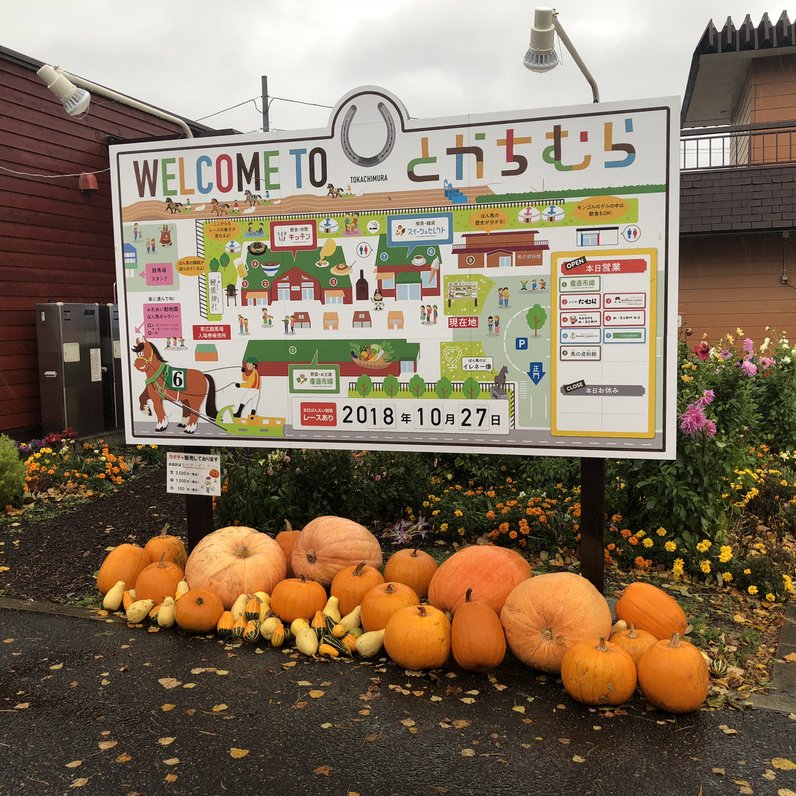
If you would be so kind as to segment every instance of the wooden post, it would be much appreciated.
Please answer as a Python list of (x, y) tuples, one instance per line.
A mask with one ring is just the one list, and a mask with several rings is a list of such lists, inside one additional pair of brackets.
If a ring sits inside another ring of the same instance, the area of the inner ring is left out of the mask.
[[(186, 495), (187, 544), (189, 553), (202, 538), (214, 530), (212, 495)], [(208, 447), (184, 447), (183, 453), (210, 454), (212, 450)]]
[(581, 573), (602, 593), (604, 589), (604, 538), (605, 516), (605, 460), (600, 458), (581, 457), (581, 538), (579, 550)]

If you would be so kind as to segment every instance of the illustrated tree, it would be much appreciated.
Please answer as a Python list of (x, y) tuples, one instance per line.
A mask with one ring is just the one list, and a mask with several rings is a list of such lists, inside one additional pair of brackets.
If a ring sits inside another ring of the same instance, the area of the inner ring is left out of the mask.
[(356, 385), (356, 392), (363, 398), (371, 392), (373, 388), (372, 380), (368, 374), (361, 374), (357, 380)]
[(408, 385), (410, 394), (417, 398), (421, 397), (425, 392), (426, 388), (425, 380), (416, 373), (409, 381)]
[(473, 400), (478, 398), (480, 396), (481, 386), (479, 382), (472, 377), (468, 377), (463, 383), (462, 388), (462, 392), (465, 398)]
[(398, 393), (400, 389), (400, 385), (396, 376), (392, 374), (389, 374), (384, 378), (382, 387), (384, 394), (391, 398), (395, 397)]
[(435, 391), (438, 397), (442, 399), (445, 399), (450, 397), (453, 391), (453, 387), (451, 382), (447, 377), (443, 376), (437, 381)]
[(526, 315), (526, 320), (528, 325), (534, 332), (534, 336), (538, 336), (538, 330), (541, 329), (547, 320), (547, 313), (541, 305), (535, 303), (528, 311)]

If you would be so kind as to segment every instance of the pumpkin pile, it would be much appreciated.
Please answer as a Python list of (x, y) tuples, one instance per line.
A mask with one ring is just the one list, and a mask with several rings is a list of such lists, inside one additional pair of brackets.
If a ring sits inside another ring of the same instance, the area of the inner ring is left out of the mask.
[(218, 529), (201, 540), (188, 556), (181, 540), (163, 531), (143, 547), (125, 543), (109, 552), (98, 573), (97, 584), (106, 611), (123, 611), (130, 624), (150, 622), (164, 629), (175, 625), (185, 631), (276, 647), (292, 647), (307, 656), (373, 658), (383, 651), (398, 665), (411, 670), (437, 669), (451, 661), (470, 672), (489, 672), (500, 666), (508, 651), (532, 669), (559, 675), (565, 689), (573, 699), (588, 705), (618, 705), (630, 700), (638, 687), (652, 706), (675, 713), (699, 709), (707, 695), (710, 675), (702, 653), (682, 637), (688, 628), (685, 615), (674, 599), (650, 583), (629, 584), (616, 603), (616, 625), (604, 596), (586, 579), (573, 573), (557, 572), (534, 576), (527, 560), (513, 550), (492, 545), (476, 545), (459, 549), (440, 565), (424, 550), (398, 550), (384, 565), (380, 543), (366, 527), (346, 518), (327, 516), (314, 519), (301, 530), (285, 529), (274, 538), (249, 527), (233, 526)]

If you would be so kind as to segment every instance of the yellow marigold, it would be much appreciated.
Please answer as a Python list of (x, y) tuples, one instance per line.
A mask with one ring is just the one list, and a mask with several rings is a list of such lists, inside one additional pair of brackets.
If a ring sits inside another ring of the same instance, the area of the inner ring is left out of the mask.
[(727, 583), (733, 580), (733, 576), (731, 572), (722, 572), (721, 575), (722, 580), (726, 583)]
[(640, 530), (636, 532), (635, 536), (640, 539), (646, 536), (646, 532), (642, 530)]
[(684, 562), (682, 558), (677, 558), (674, 562), (672, 568), (672, 573), (676, 576), (682, 575), (684, 570)]
[(670, 540), (666, 542), (664, 546), (666, 551), (671, 553), (676, 551), (677, 547), (676, 543)]
[(746, 575), (751, 575), (751, 570), (750, 568), (746, 568), (743, 570), (743, 574)]
[(642, 543), (645, 548), (649, 548), (653, 546), (654, 543), (652, 538), (648, 537), (644, 539)]
[(680, 377), (682, 382), (688, 383), (694, 380), (692, 378), (690, 375), (684, 374)]
[(667, 530), (663, 527), (659, 527), (656, 531), (657, 535), (662, 537), (667, 535)]
[(458, 517), (462, 517), (463, 516), (463, 512), (462, 510), (457, 508), (457, 509), (454, 510), (454, 516)]
[(775, 602), (776, 598), (774, 594), (769, 592), (765, 596), (765, 600), (769, 602)]
[(439, 509), (435, 509), (431, 511), (432, 516), (438, 516), (440, 512), (440, 510)]
[(440, 531), (443, 532), (447, 531), (449, 526), (448, 527), (448, 523), (442, 523), (440, 526)]
[(747, 592), (751, 595), (755, 595), (758, 593), (758, 589), (756, 585), (751, 585), (747, 588)]
[(733, 556), (731, 547), (726, 545), (722, 545), (720, 549), (719, 561), (722, 563), (726, 563), (730, 561)]
[(711, 572), (711, 566), (710, 562), (706, 560), (702, 560), (700, 563), (700, 568), (703, 573), (707, 574)]
[(711, 541), (707, 540), (703, 540), (696, 545), (696, 550), (701, 553), (707, 552), (711, 546)]

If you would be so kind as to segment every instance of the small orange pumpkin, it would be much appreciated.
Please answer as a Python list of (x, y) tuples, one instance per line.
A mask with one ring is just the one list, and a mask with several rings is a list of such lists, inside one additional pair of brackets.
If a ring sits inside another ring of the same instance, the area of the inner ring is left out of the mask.
[(636, 629), (632, 623), (628, 629), (618, 631), (610, 636), (610, 642), (619, 646), (629, 653), (637, 667), (641, 658), (648, 648), (654, 644), (658, 639), (648, 631), (641, 629)]
[(710, 678), (707, 664), (701, 653), (695, 646), (680, 638), (679, 633), (674, 633), (670, 640), (660, 640), (650, 647), (641, 658), (638, 668), (638, 683), (643, 695), (651, 704), (659, 709), (673, 713), (684, 713), (694, 711), (701, 707), (707, 696)]
[(459, 666), (468, 671), (481, 672), (490, 671), (498, 667), (504, 659), (506, 651), (505, 635), (499, 617), (488, 604), (471, 600), (473, 589), (467, 589), (465, 601), (457, 609), (453, 617), (451, 633), (451, 642), (453, 656)]
[(330, 595), (338, 598), (338, 607), (341, 614), (346, 615), (362, 602), (362, 598), (372, 587), (384, 583), (385, 579), (378, 570), (362, 561), (358, 564), (343, 568), (334, 576), (330, 589)]
[(157, 563), (152, 563), (143, 569), (136, 580), (135, 591), (137, 600), (152, 599), (157, 606), (167, 597), (174, 597), (178, 583), (183, 579), (184, 574), (183, 569), (173, 562), (166, 560), (164, 552)]
[(420, 599), (427, 596), (430, 582), (438, 567), (436, 560), (427, 552), (417, 549), (406, 548), (395, 552), (386, 563), (384, 570), (384, 581), (390, 581), (399, 582), (409, 586), (415, 591)]
[(615, 610), (617, 618), (625, 621), (629, 627), (632, 623), (637, 629), (647, 630), (658, 639), (670, 639), (674, 632), (684, 635), (687, 627), (687, 621), (684, 611), (673, 597), (650, 583), (636, 582), (628, 585), (616, 603)]
[(146, 544), (144, 548), (148, 554), (150, 562), (158, 562), (164, 553), (166, 557), (166, 560), (174, 563), (184, 569), (187, 559), (187, 552), (184, 544), (181, 538), (167, 533), (169, 527), (167, 523), (158, 535), (151, 538)]
[(398, 609), (388, 620), (385, 628), (384, 645), (386, 652), (395, 663), (407, 669), (422, 670), (439, 668), (447, 662), (451, 649), (451, 625), (445, 613), (429, 605), (415, 605)]
[(577, 701), (587, 705), (619, 705), (629, 700), (635, 691), (637, 682), (636, 666), (629, 653), (620, 647), (600, 637), (599, 642), (587, 641), (576, 643), (564, 653), (561, 664), (561, 678), (565, 689), (570, 696)]
[(284, 622), (290, 623), (297, 618), (311, 619), (318, 611), (322, 611), (327, 601), (327, 594), (322, 585), (317, 582), (303, 577), (283, 579), (272, 590), (270, 608)]
[(175, 621), (180, 628), (188, 632), (197, 633), (210, 633), (217, 629), (223, 634), (229, 624), (231, 630), (231, 613), (227, 622), (221, 624), (221, 618), (224, 613), (224, 607), (221, 598), (215, 593), (202, 587), (188, 590), (175, 604)]
[(127, 589), (133, 588), (138, 576), (143, 569), (151, 563), (148, 555), (142, 546), (125, 543), (116, 547), (108, 553), (100, 567), (97, 578), (97, 587), (101, 594), (106, 594), (119, 580), (123, 580)]
[(418, 605), (419, 599), (415, 592), (408, 586), (395, 582), (389, 582), (372, 587), (364, 596), (361, 603), (360, 617), (362, 626), (365, 631), (381, 630), (385, 628), (388, 621), (392, 615), (400, 609)]
[(292, 567), (292, 552), (296, 541), (302, 530), (293, 530), (288, 520), (285, 520), (285, 529), (277, 534), (275, 539), (285, 555), (287, 566), (287, 571), (286, 578), (296, 577)]

